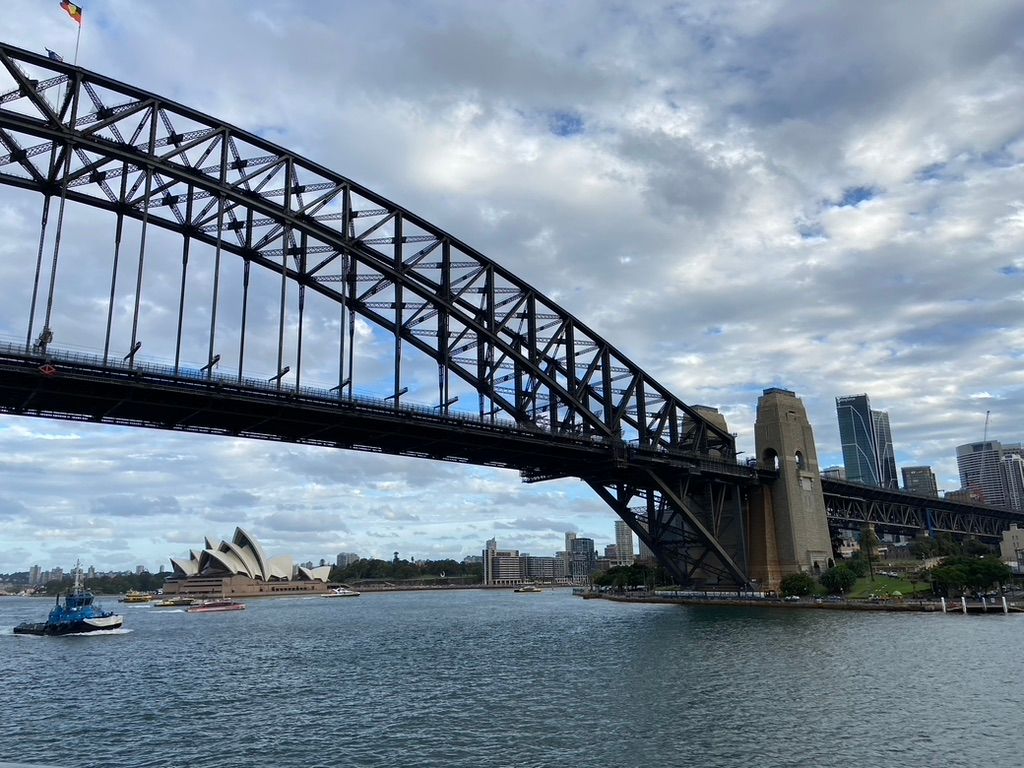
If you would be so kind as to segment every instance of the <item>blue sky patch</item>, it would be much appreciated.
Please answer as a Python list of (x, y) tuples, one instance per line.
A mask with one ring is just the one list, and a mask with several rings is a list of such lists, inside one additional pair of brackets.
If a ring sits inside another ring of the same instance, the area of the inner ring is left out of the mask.
[(565, 112), (554, 112), (549, 115), (548, 123), (549, 129), (555, 136), (567, 137), (582, 134), (585, 128), (584, 122), (581, 116), (577, 113)]
[(848, 188), (844, 190), (842, 196), (836, 205), (838, 207), (855, 207), (861, 203), (873, 199), (876, 195), (876, 191), (873, 187), (857, 186)]

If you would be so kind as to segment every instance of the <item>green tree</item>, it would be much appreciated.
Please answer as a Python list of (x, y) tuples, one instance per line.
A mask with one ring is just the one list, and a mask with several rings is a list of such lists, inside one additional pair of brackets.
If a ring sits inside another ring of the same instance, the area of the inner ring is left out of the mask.
[(925, 536), (914, 540), (907, 546), (913, 557), (920, 560), (935, 556), (936, 548), (936, 543), (932, 538)]
[(850, 567), (844, 564), (829, 569), (824, 572), (820, 578), (820, 582), (825, 589), (831, 594), (841, 594), (851, 589), (856, 582), (858, 577)]
[(784, 596), (804, 596), (812, 594), (815, 590), (816, 585), (814, 579), (806, 573), (801, 572), (790, 574), (783, 578), (780, 585), (780, 590)]
[(1006, 583), (1012, 578), (1012, 570), (996, 557), (977, 557), (957, 556), (943, 559), (940, 565), (931, 572), (933, 582), (938, 590), (946, 594), (965, 590), (984, 591), (995, 585)]
[(593, 576), (593, 583), (598, 586), (604, 586), (620, 590), (648, 585), (661, 584), (667, 583), (664, 572), (658, 567), (652, 567), (640, 562), (625, 566), (618, 566)]
[(854, 554), (852, 558), (848, 562), (844, 563), (855, 575), (858, 578), (862, 578), (868, 575), (869, 568), (867, 560), (859, 552)]
[(982, 556), (989, 555), (993, 552), (990, 547), (973, 537), (966, 540), (963, 545), (963, 551), (965, 555), (972, 556)]

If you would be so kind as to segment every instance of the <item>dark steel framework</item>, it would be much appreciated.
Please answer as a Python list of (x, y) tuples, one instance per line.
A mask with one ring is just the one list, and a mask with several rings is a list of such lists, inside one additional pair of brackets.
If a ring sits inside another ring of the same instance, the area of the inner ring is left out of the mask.
[(977, 504), (964, 503), (826, 478), (821, 478), (828, 520), (833, 527), (858, 529), (868, 523), (882, 532), (907, 535), (949, 533), (961, 536), (970, 536), (991, 541), (1000, 539), (1011, 523), (1024, 524), (1024, 513)]
[[(745, 489), (758, 481), (758, 471), (737, 465), (733, 437), (675, 396), (576, 318), (495, 262), (423, 219), (339, 174), (253, 135), (174, 102), (85, 70), (0, 43), (0, 60), (13, 86), (0, 96), (0, 183), (42, 193), (44, 199), (25, 345), (1, 355), (3, 411), (305, 442), (518, 468), (527, 482), (566, 476), (581, 477), (625, 520), (680, 582), (746, 583)], [(110, 287), (102, 355), (93, 359), (61, 357), (51, 326), (65, 209), (68, 201), (104, 210), (114, 217)], [(154, 227), (181, 236), (180, 284), (173, 366), (158, 370), (142, 359), (143, 280), (149, 236)], [(251, 274), (260, 270), (280, 280), (276, 375), (254, 384), (246, 368)], [(197, 372), (182, 362), (191, 250), (202, 247), (212, 252), (207, 359)], [(376, 402), (360, 401), (355, 392), (357, 317), (385, 331), (392, 341), (390, 392)], [(335, 305), (339, 331), (333, 348), (303, 348), (305, 305), (314, 295)], [(412, 386), (402, 360), (422, 355), (436, 364), (436, 403), (423, 414), (401, 402)], [(132, 265), (136, 270), (127, 355), (112, 334), (117, 277)], [(300, 379), (311, 357), (336, 362), (336, 383), (330, 393), (308, 392)], [(237, 339), (218, 336), (218, 315), (230, 290), (241, 307)], [(222, 258), (241, 259), (241, 285), (226, 286)], [(230, 343), (237, 370), (230, 374), (215, 370)], [(475, 414), (454, 413), (460, 393), (475, 397)], [(127, 242), (126, 221), (140, 228), (138, 244)]]

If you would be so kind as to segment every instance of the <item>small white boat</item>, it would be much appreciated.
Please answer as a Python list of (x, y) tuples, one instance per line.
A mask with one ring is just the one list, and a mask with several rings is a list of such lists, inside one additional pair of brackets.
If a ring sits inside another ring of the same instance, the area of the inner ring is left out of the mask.
[(544, 591), (542, 589), (532, 584), (528, 584), (514, 589), (514, 592), (519, 593), (539, 593)]
[(360, 596), (359, 592), (350, 589), (346, 587), (338, 587), (320, 595), (325, 598), (350, 597)]

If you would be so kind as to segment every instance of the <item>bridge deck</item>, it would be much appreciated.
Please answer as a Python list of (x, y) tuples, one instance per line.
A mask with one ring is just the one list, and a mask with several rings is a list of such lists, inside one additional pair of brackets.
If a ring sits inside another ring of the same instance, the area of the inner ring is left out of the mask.
[(545, 430), (533, 425), (461, 413), (441, 413), (434, 409), (403, 404), (399, 407), (378, 398), (345, 395), (318, 388), (286, 388), (264, 381), (139, 362), (130, 365), (97, 356), (51, 349), (44, 355), (11, 343), (0, 345), (0, 412), (15, 414), (290, 442), (517, 469), (528, 481), (561, 477), (620, 476), (625, 482), (632, 475), (647, 468), (757, 482), (757, 470), (706, 457), (644, 449), (598, 436)]

